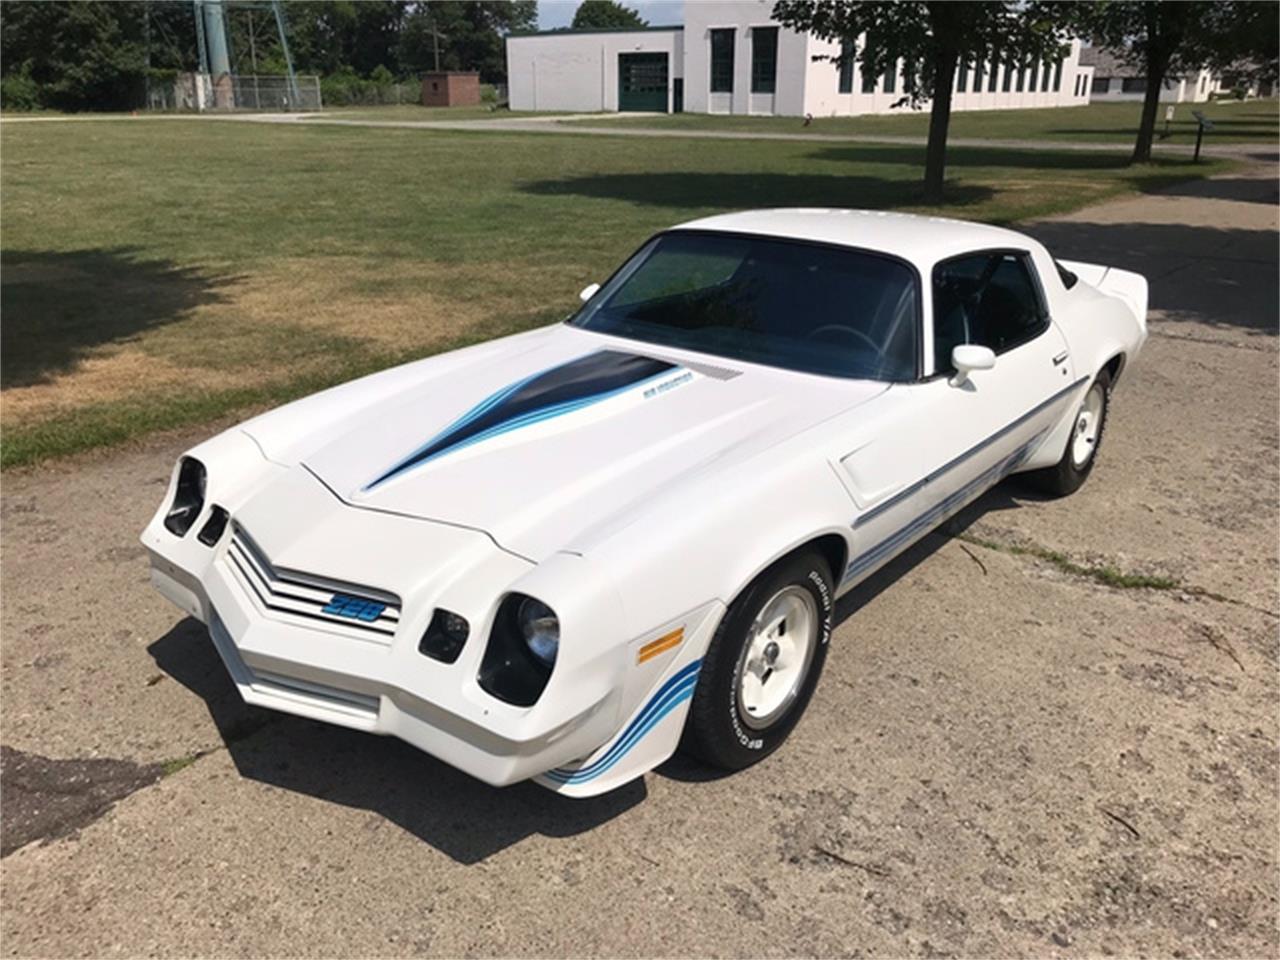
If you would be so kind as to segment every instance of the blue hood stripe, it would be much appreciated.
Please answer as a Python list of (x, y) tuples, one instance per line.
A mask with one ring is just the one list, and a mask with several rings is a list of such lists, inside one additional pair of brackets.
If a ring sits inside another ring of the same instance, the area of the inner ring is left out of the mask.
[(486, 398), (364, 487), (366, 492), (402, 473), (445, 454), (517, 429), (570, 413), (603, 401), (677, 369), (673, 363), (613, 350), (602, 350), (537, 373), (509, 385)]

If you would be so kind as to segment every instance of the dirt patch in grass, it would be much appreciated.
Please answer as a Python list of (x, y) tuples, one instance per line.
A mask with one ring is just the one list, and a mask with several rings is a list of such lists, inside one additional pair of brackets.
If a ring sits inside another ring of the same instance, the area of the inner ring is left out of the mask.
[[(435, 352), (480, 328), (541, 318), (540, 304), (563, 298), (572, 278), (523, 264), (508, 264), (493, 277), (491, 264), (374, 263), (353, 257), (275, 261), (262, 274), (238, 277), (219, 286), (218, 295), (201, 302), (171, 306), (170, 316), (140, 325), (117, 341), (68, 344), (66, 329), (45, 336), (29, 334), (21, 352), (28, 355), (46, 349), (48, 336), (59, 337), (64, 359), (38, 376), (20, 377), (2, 393), (0, 423), (6, 428), (21, 428), (58, 418), (92, 417), (95, 411), (145, 396), (153, 403), (166, 403), (178, 395), (203, 396), (260, 389), (292, 379), (338, 376), (355, 362), (371, 364)], [(19, 271), (25, 285), (38, 273), (64, 290), (77, 277), (73, 267), (40, 264)], [(57, 309), (51, 300), (42, 310), (31, 302), (29, 320), (36, 329), (57, 326)]]

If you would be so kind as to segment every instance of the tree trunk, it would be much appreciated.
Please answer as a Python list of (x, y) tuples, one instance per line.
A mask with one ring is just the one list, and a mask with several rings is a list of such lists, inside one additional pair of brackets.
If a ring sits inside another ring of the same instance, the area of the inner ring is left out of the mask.
[(958, 51), (954, 47), (944, 44), (936, 49), (934, 59), (934, 87), (925, 164), (924, 196), (925, 202), (936, 203), (942, 201), (945, 176), (946, 148)]
[(1153, 137), (1156, 124), (1161, 92), (1168, 65), (1168, 59), (1157, 52), (1152, 51), (1146, 58), (1147, 87), (1145, 93), (1139, 131), (1130, 163), (1148, 163), (1151, 159)]

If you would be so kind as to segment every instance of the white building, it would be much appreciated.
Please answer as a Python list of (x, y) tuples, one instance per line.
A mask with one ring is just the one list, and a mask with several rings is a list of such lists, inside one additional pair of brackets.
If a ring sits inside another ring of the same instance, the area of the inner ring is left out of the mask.
[[(1094, 69), (1091, 87), (1092, 101), (1099, 102), (1143, 101), (1146, 95), (1147, 80), (1141, 68), (1127, 64), (1106, 48), (1084, 47), (1080, 55), (1080, 61)], [(1166, 77), (1160, 95), (1160, 101), (1165, 103), (1204, 102), (1221, 89), (1220, 79), (1206, 69), (1199, 69), (1184, 76)]]
[[(683, 25), (618, 31), (556, 31), (507, 37), (507, 58), (510, 105), (513, 110), (568, 111), (639, 111), (800, 116), (847, 116), (888, 112), (903, 96), (902, 68), (877, 76), (863, 76), (860, 62), (813, 61), (815, 56), (840, 56), (841, 45), (787, 29), (770, 19), (771, 0), (685, 0)], [(1080, 63), (1080, 42), (1074, 40), (1065, 59), (1042, 63), (968, 63), (956, 72), (953, 110), (1073, 106), (1089, 103), (1094, 68)]]

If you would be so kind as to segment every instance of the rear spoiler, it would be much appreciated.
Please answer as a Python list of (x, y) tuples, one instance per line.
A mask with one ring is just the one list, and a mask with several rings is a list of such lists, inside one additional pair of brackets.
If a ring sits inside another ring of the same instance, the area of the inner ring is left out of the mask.
[(1102, 265), (1062, 260), (1061, 266), (1078, 276), (1080, 280), (1111, 296), (1121, 300), (1131, 309), (1143, 330), (1146, 330), (1148, 302), (1148, 283), (1145, 277), (1136, 273)]

